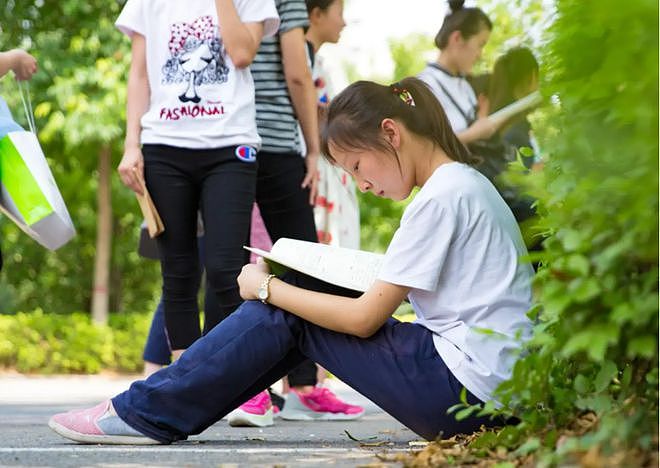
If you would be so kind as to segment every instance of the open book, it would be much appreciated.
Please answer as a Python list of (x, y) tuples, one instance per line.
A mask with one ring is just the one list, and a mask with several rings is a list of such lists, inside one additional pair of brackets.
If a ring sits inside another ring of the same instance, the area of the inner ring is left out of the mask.
[(489, 115), (488, 119), (497, 125), (500, 125), (512, 117), (522, 112), (528, 111), (538, 105), (542, 102), (542, 97), (539, 91), (536, 91), (510, 104)]
[(385, 256), (369, 252), (286, 238), (281, 238), (275, 242), (270, 252), (252, 247), (243, 247), (246, 249), (264, 258), (271, 268), (274, 274), (281, 274), (288, 269), (292, 269), (334, 285), (353, 290), (364, 292), (374, 283)]

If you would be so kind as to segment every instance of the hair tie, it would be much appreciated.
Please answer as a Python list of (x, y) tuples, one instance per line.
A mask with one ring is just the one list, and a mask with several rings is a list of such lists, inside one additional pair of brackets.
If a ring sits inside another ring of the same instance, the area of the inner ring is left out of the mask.
[(415, 107), (415, 102), (413, 98), (411, 93), (398, 82), (390, 85), (389, 87), (392, 93), (397, 96), (406, 104), (412, 107)]

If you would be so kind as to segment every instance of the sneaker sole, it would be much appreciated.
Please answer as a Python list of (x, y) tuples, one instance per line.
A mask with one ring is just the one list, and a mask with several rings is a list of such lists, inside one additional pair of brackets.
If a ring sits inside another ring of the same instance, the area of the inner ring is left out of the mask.
[(284, 420), (295, 421), (320, 421), (318, 420), (327, 421), (345, 421), (358, 419), (364, 415), (364, 411), (354, 414), (336, 413), (324, 412), (314, 413), (310, 411), (299, 411), (293, 410), (287, 411), (286, 408), (279, 413), (279, 417)]
[(58, 434), (64, 437), (77, 442), (88, 444), (101, 444), (124, 445), (162, 445), (162, 443), (145, 436), (132, 436), (110, 435), (85, 434), (74, 431), (52, 420), (50, 420), (48, 424), (51, 429)]
[(233, 427), (266, 427), (274, 425), (272, 410), (268, 410), (267, 414), (259, 415), (251, 414), (240, 410), (236, 410), (229, 415), (228, 424)]

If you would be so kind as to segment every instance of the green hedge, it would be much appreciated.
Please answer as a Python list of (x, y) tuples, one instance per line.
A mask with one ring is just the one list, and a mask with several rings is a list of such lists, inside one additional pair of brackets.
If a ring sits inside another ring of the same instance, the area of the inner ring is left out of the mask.
[[(559, 463), (571, 454), (589, 451), (607, 458), (617, 453), (657, 453), (658, 430), (658, 10), (656, 0), (635, 0), (623, 3), (612, 0), (558, 0), (557, 14), (544, 59), (544, 92), (556, 102), (542, 146), (549, 158), (537, 189), (541, 218), (537, 231), (545, 235), (544, 251), (539, 257), (543, 265), (536, 278), (537, 306), (531, 314), (537, 321), (529, 352), (517, 365), (512, 380), (504, 385), (502, 397), (522, 422), (476, 444), (486, 450), (502, 445), (517, 449), (518, 456), (534, 452), (540, 465)], [(465, 407), (461, 416), (473, 410)]]
[(59, 373), (96, 373), (102, 370), (111, 370), (121, 372), (137, 372), (142, 370), (142, 352), (151, 318), (148, 314), (111, 314), (109, 326), (100, 326), (92, 324), (88, 313), (76, 313), (64, 315), (54, 314), (45, 314), (39, 309), (31, 313), (19, 313), (15, 315), (0, 315), (0, 367), (11, 368), (20, 372)]

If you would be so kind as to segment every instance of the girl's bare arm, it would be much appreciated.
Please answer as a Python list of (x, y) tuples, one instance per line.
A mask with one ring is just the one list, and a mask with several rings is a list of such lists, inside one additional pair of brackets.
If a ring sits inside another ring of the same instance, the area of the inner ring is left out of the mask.
[(259, 48), (263, 35), (263, 23), (243, 23), (238, 15), (236, 9), (232, 0), (215, 0), (216, 7), (218, 14), (219, 26), (224, 44), (228, 54), (236, 68), (244, 68), (249, 66), (252, 62)]
[[(270, 282), (268, 303), (287, 311), (324, 328), (361, 337), (369, 337), (379, 329), (394, 312), (404, 299), (409, 291), (408, 287), (400, 286), (378, 280), (370, 289), (358, 298), (351, 298), (316, 292), (294, 286), (275, 278)], [(267, 266), (250, 264), (245, 266), (238, 279), (241, 295), (246, 300), (255, 299), (259, 286), (267, 274)]]

